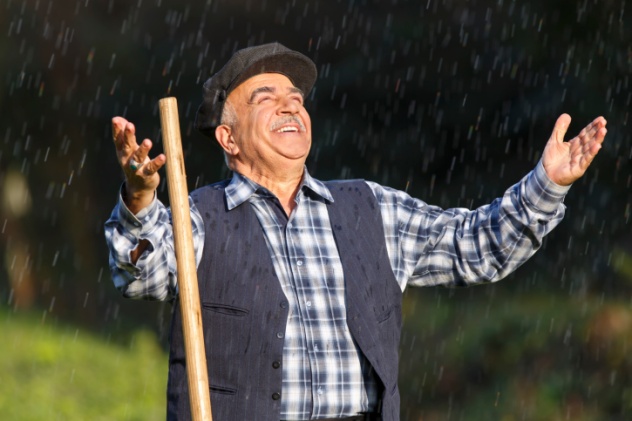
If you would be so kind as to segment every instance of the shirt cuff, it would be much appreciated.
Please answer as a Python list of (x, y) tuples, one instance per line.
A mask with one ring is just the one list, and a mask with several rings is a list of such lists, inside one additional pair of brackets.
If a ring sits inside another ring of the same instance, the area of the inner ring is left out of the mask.
[(136, 238), (144, 237), (153, 222), (155, 222), (158, 218), (158, 203), (155, 192), (151, 203), (136, 214), (132, 213), (125, 204), (122, 195), (123, 185), (119, 191), (118, 204), (118, 218), (122, 226), (131, 234)]
[(537, 212), (549, 215), (555, 214), (565, 197), (571, 186), (561, 186), (551, 181), (546, 173), (541, 160), (536, 167), (527, 177), (524, 186), (523, 197), (530, 208)]

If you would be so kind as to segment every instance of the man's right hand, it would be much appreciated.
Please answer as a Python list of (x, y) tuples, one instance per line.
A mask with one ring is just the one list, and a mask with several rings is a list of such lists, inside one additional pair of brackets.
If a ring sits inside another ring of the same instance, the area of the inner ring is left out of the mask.
[[(134, 125), (122, 117), (113, 117), (112, 122), (112, 128), (113, 138), (118, 160), (125, 176), (125, 189), (123, 200), (130, 211), (135, 214), (150, 204), (154, 197), (155, 191), (161, 181), (158, 171), (166, 162), (165, 154), (160, 154), (153, 159), (149, 158), (148, 154), (152, 147), (152, 141), (145, 138), (140, 145), (137, 143)], [(135, 169), (130, 164), (134, 161), (140, 165)]]

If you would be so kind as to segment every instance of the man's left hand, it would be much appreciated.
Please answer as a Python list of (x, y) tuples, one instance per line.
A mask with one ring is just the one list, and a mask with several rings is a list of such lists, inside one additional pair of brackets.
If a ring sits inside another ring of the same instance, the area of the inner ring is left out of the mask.
[(557, 120), (551, 136), (544, 149), (542, 161), (545, 170), (549, 178), (558, 185), (567, 186), (571, 184), (583, 175), (600, 149), (607, 132), (605, 119), (600, 116), (587, 125), (578, 135), (566, 142), (564, 141), (564, 137), (571, 121), (571, 117), (567, 114), (562, 114)]

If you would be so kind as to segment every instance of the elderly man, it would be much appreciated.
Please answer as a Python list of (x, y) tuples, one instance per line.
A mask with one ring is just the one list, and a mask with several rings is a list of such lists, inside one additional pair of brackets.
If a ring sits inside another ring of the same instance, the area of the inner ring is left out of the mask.
[[(305, 420), (310, 419), (399, 420), (398, 347), (401, 325), (401, 295), (406, 286), (469, 285), (499, 280), (525, 262), (539, 247), (543, 237), (560, 222), (565, 211), (562, 202), (570, 184), (582, 176), (601, 147), (606, 131), (604, 117), (596, 118), (568, 143), (563, 139), (571, 119), (568, 115), (559, 116), (538, 166), (492, 204), (476, 209), (439, 209), (401, 192), (367, 181), (321, 182), (312, 177), (304, 166), (312, 141), (311, 122), (303, 103), (316, 78), (316, 66), (305, 56), (275, 43), (238, 50), (225, 66), (204, 84), (204, 99), (196, 117), (196, 127), (220, 143), (233, 179), (200, 188), (191, 194), (191, 209), (214, 420)], [(125, 297), (172, 301), (178, 294), (170, 212), (156, 199), (160, 168), (165, 164), (165, 155), (149, 156), (152, 144), (147, 138), (138, 145), (133, 124), (118, 116), (112, 122), (115, 147), (125, 178), (118, 203), (105, 226), (114, 283)], [(188, 399), (180, 311), (173, 311), (168, 389), (168, 419), (189, 419)]]

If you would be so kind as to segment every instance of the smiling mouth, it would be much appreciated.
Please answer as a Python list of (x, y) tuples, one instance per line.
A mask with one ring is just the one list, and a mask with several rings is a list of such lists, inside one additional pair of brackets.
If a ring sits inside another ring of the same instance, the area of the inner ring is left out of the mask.
[(276, 130), (277, 133), (294, 132), (299, 132), (299, 130), (297, 127), (291, 126), (287, 126), (283, 127), (278, 130)]
[(272, 132), (279, 133), (292, 133), (305, 132), (306, 129), (302, 121), (296, 116), (286, 116), (281, 118), (274, 123), (270, 129)]

